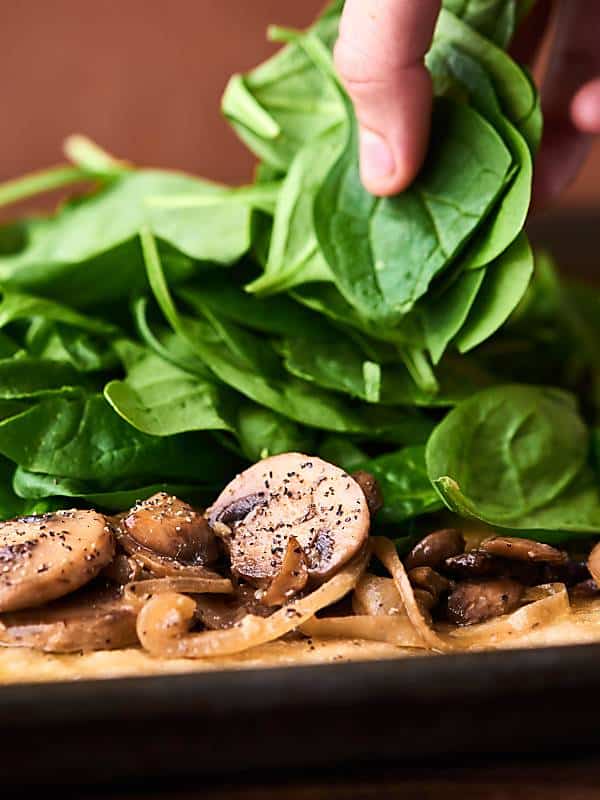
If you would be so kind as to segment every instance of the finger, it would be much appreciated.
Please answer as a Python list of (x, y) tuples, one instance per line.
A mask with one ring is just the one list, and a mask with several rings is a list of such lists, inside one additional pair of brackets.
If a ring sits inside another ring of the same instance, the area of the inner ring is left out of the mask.
[(583, 86), (576, 94), (571, 104), (571, 117), (578, 130), (584, 133), (595, 135), (600, 134), (600, 76)]
[(552, 200), (569, 185), (576, 176), (589, 151), (590, 145), (589, 131), (584, 127), (578, 128), (579, 112), (589, 113), (589, 103), (595, 96), (594, 90), (583, 90), (583, 99), (578, 99), (581, 87), (600, 74), (600, 3), (583, 0), (562, 0), (558, 7), (555, 23), (556, 35), (542, 89), (542, 102), (545, 119), (545, 131), (541, 150), (537, 160), (534, 190), (534, 204), (539, 208)]
[(360, 131), (361, 176), (366, 189), (378, 195), (390, 195), (401, 191), (413, 180), (423, 161), (428, 144), (432, 99), (431, 79), (424, 65), (424, 56), (430, 46), (441, 0), (347, 0), (334, 53), (336, 66), (345, 87), (354, 103)]

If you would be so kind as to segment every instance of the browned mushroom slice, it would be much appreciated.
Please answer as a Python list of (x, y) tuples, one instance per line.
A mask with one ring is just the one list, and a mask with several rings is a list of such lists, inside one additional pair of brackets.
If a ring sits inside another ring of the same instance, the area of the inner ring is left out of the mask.
[(600, 592), (600, 588), (593, 578), (589, 578), (574, 585), (570, 590), (570, 595), (575, 599), (586, 599), (599, 597)]
[(295, 537), (289, 537), (285, 555), (279, 572), (271, 581), (261, 598), (262, 603), (268, 607), (282, 605), (288, 601), (296, 594), (304, 589), (308, 580), (308, 570), (306, 557), (301, 547)]
[(450, 582), (444, 577), (429, 567), (417, 567), (408, 572), (408, 577), (412, 586), (418, 589), (429, 591), (436, 600), (445, 592), (450, 588)]
[(84, 585), (97, 575), (113, 558), (115, 545), (112, 531), (103, 515), (89, 510), (69, 510), (38, 516), (25, 517), (0, 524), (0, 611), (13, 611), (42, 604), (67, 594)]
[(140, 545), (159, 554), (182, 561), (204, 564), (214, 563), (219, 557), (218, 542), (203, 515), (194, 510), (191, 506), (175, 497), (164, 492), (160, 492), (137, 504), (120, 520), (120, 527)]
[(555, 563), (561, 563), (567, 561), (567, 554), (549, 545), (532, 540), (514, 537), (496, 536), (483, 540), (478, 549), (491, 555), (513, 560)]
[(466, 553), (461, 553), (446, 559), (442, 566), (443, 570), (452, 577), (458, 579), (497, 577), (501, 576), (506, 563), (504, 559), (499, 558), (490, 554), (477, 549)]
[(257, 589), (247, 584), (240, 584), (236, 589), (235, 594), (229, 596), (199, 595), (195, 597), (197, 606), (196, 611), (197, 617), (206, 628), (215, 630), (233, 627), (249, 614), (262, 617), (267, 617), (275, 611), (274, 607), (266, 607), (257, 597)]
[(354, 480), (358, 483), (366, 497), (367, 503), (371, 516), (375, 516), (380, 511), (384, 504), (384, 500), (382, 492), (378, 482), (372, 474), (363, 470), (359, 470), (351, 474)]
[(211, 569), (198, 564), (181, 562), (175, 559), (158, 553), (137, 543), (130, 535), (117, 531), (118, 540), (121, 547), (145, 573), (155, 578), (178, 577), (221, 578), (219, 574)]
[(417, 567), (426, 566), (436, 569), (447, 559), (460, 554), (464, 551), (465, 543), (462, 533), (455, 529), (442, 529), (425, 536), (410, 552), (404, 559), (404, 564), (407, 570), (411, 570)]
[(136, 618), (141, 604), (132, 604), (122, 597), (118, 590), (91, 590), (87, 588), (66, 598), (60, 599), (40, 608), (28, 609), (0, 615), (0, 645), (28, 647), (49, 652), (72, 652), (123, 648), (137, 643)]
[(479, 623), (508, 613), (518, 608), (526, 588), (512, 579), (493, 579), (481, 581), (470, 581), (459, 584), (452, 592), (449, 597), (447, 607), (449, 620), (460, 625), (467, 625)]
[(108, 566), (103, 569), (101, 573), (101, 578), (104, 578), (111, 583), (121, 586), (141, 579), (143, 574), (143, 570), (140, 564), (131, 557), (123, 553), (119, 553)]
[(288, 453), (269, 458), (256, 464), (235, 478), (225, 489), (207, 513), (210, 525), (223, 538), (231, 559), (232, 568), (238, 575), (257, 583), (275, 576), (280, 570), (290, 535), (297, 539), (306, 557), (309, 576), (322, 581), (334, 573), (360, 550), (368, 536), (370, 518), (366, 499), (358, 483), (342, 470), (320, 459), (296, 453)]
[(590, 573), (595, 582), (600, 585), (600, 542), (594, 546), (589, 555), (587, 561), (587, 565)]

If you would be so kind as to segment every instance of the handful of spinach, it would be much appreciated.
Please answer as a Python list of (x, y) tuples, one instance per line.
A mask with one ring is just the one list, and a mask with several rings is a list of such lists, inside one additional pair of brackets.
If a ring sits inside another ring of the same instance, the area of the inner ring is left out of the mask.
[(73, 198), (52, 215), (20, 220), (0, 230), (0, 518), (76, 503), (116, 510), (163, 487), (201, 504), (250, 461), (286, 450), (315, 451), (350, 470), (367, 468), (381, 481), (386, 503), (377, 523), (399, 536), (418, 519), (448, 506), (459, 513), (549, 538), (600, 531), (594, 435), (582, 420), (570, 391), (577, 391), (593, 424), (598, 398), (596, 296), (560, 282), (547, 256), (534, 257), (523, 229), (530, 199), (533, 157), (542, 131), (539, 99), (530, 78), (504, 51), (526, 5), (515, 0), (445, 0), (428, 61), (436, 93), (431, 142), (425, 165), (413, 186), (395, 198), (375, 199), (359, 183), (354, 112), (332, 69), (331, 55), (343, 2), (334, 2), (307, 32), (271, 29), (284, 48), (246, 76), (233, 76), (223, 98), (223, 112), (260, 161), (253, 185), (229, 189), (181, 173), (134, 169), (80, 136), (69, 139), (65, 148), (71, 164), (0, 185), (0, 206), (60, 186), (91, 182), (93, 189)]

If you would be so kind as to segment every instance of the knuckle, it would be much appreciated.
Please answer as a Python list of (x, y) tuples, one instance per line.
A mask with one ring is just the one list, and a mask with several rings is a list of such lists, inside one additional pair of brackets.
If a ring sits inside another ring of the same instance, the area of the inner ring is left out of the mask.
[(389, 71), (378, 58), (363, 50), (344, 37), (340, 37), (337, 41), (334, 48), (334, 61), (339, 77), (350, 95), (359, 95), (370, 90), (375, 85), (379, 85), (388, 81)]

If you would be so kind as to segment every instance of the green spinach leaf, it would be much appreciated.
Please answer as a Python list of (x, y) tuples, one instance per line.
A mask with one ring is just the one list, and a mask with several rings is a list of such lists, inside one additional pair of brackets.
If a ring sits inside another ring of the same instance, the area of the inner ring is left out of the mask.
[(425, 294), (431, 282), (458, 253), (489, 211), (504, 186), (512, 162), (510, 154), (501, 139), (486, 121), (472, 109), (446, 100), (438, 100), (433, 116), (431, 145), (425, 166), (411, 188), (394, 198), (374, 199), (363, 187), (359, 177), (355, 124), (351, 125), (352, 132), (346, 150), (325, 181), (315, 203), (315, 226), (321, 247), (341, 292), (365, 317), (380, 323), (394, 323), (410, 310), (419, 298)]
[(486, 390), (461, 403), (440, 423), (429, 439), (426, 454), (428, 474), (443, 500), (451, 509), (464, 516), (471, 516), (497, 526), (528, 530), (600, 531), (600, 499), (596, 480), (588, 464), (589, 436), (572, 396), (559, 390), (521, 385), (505, 385)]

